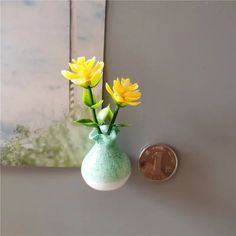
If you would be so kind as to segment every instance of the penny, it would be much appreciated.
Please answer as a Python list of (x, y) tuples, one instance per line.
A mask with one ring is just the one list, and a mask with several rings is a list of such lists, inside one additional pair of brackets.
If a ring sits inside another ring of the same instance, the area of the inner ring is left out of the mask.
[(143, 175), (147, 178), (153, 180), (162, 182), (167, 180), (171, 178), (175, 173), (178, 165), (178, 161), (177, 156), (173, 149), (167, 145), (163, 144), (155, 144), (149, 146), (142, 151), (139, 160), (139, 168)]

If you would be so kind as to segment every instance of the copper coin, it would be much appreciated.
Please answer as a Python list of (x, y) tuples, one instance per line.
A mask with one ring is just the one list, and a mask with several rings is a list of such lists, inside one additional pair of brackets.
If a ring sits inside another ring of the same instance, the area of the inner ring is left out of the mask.
[(147, 178), (153, 180), (159, 181), (161, 182), (167, 180), (173, 176), (176, 171), (178, 165), (178, 161), (177, 156), (173, 149), (168, 146), (169, 145), (161, 144), (157, 144), (149, 146), (142, 151), (139, 160), (139, 168), (143, 175)]

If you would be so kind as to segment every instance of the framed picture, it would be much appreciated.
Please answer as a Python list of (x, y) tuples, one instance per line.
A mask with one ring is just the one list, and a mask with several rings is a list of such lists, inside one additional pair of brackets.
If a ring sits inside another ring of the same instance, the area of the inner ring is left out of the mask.
[[(2, 13), (1, 33), (2, 37), (1, 48), (1, 121), (1, 165), (19, 166), (76, 167), (80, 165), (84, 155), (91, 145), (87, 140), (88, 130), (78, 126), (74, 127), (72, 119), (88, 112), (81, 108), (78, 97), (81, 93), (81, 89), (75, 87), (64, 79), (60, 72), (71, 59), (82, 55), (88, 57), (96, 56), (98, 60), (103, 60), (105, 16), (105, 0), (93, 1), (50, 1), (28, 0), (18, 0), (16, 1), (1, 1)], [(96, 91), (97, 95), (101, 96), (102, 88), (98, 87)]]

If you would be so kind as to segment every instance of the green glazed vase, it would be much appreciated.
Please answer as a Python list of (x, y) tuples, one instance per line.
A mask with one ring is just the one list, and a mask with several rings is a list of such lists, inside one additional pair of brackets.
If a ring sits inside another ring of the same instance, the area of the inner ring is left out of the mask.
[[(94, 146), (92, 147), (85, 157), (82, 163), (81, 170), (82, 176), (85, 181), (88, 185), (94, 189), (102, 191), (109, 191), (117, 189), (121, 187), (125, 184), (129, 177), (131, 173), (131, 165), (130, 161), (128, 157), (119, 147), (116, 142), (118, 130), (115, 126), (109, 135), (105, 134), (98, 134), (97, 130), (93, 130), (88, 137), (95, 142)], [(107, 129), (107, 126), (102, 126), (101, 129), (105, 133)]]

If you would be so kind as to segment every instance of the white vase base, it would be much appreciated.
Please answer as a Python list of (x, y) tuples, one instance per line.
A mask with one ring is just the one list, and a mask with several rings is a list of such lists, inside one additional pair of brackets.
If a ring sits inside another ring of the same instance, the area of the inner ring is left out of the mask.
[(85, 182), (92, 188), (99, 191), (110, 191), (118, 189), (124, 185), (127, 181), (129, 179), (130, 175), (128, 175), (128, 176), (118, 181), (113, 182), (109, 183), (102, 183), (102, 182), (100, 183), (94, 182), (90, 180), (88, 180), (84, 178)]

